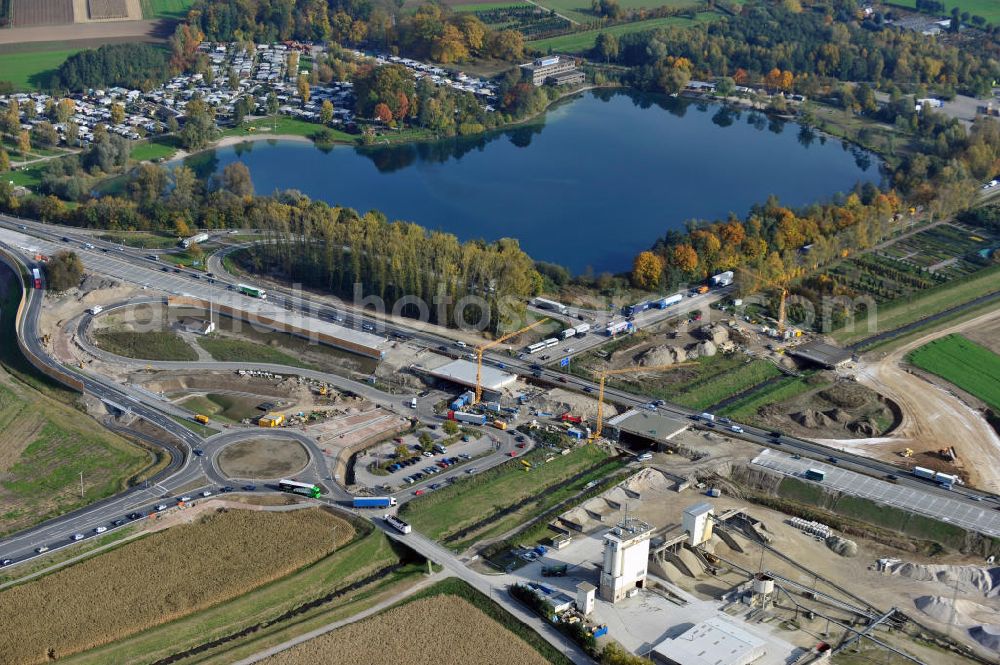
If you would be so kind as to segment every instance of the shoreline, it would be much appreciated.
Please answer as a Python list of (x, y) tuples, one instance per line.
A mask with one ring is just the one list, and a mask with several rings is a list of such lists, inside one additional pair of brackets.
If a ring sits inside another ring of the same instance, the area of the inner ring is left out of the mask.
[(304, 136), (289, 134), (272, 134), (266, 132), (250, 134), (243, 136), (226, 136), (213, 142), (204, 148), (190, 152), (178, 148), (174, 155), (162, 162), (166, 164), (172, 164), (193, 156), (212, 150), (229, 147), (235, 145), (266, 140), (284, 141), (315, 144), (312, 140)]

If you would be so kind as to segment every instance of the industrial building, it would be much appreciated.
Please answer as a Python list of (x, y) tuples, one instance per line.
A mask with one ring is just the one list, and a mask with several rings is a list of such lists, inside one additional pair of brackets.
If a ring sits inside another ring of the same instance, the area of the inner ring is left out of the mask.
[(522, 70), (526, 77), (536, 86), (541, 86), (547, 83), (558, 85), (581, 83), (584, 79), (583, 73), (576, 70), (576, 63), (572, 57), (554, 55), (534, 60), (532, 63), (521, 65)]
[(624, 444), (634, 443), (639, 447), (651, 447), (657, 450), (663, 450), (669, 448), (669, 441), (676, 436), (690, 427), (690, 423), (684, 420), (663, 415), (658, 412), (645, 409), (631, 409), (608, 420), (606, 430), (612, 439)]
[(604, 535), (604, 554), (603, 565), (600, 577), (600, 595), (603, 600), (616, 603), (627, 597), (632, 591), (643, 587), (646, 579), (649, 554), (649, 540), (652, 533), (652, 527), (644, 522), (627, 516)]
[(720, 616), (707, 619), (695, 625), (680, 635), (663, 641), (653, 648), (651, 653), (655, 662), (671, 665), (750, 665), (760, 659), (766, 654), (765, 641)]
[(688, 545), (695, 548), (711, 539), (713, 528), (713, 521), (714, 507), (708, 503), (699, 503), (685, 509), (682, 516), (682, 527), (688, 535)]
[[(452, 383), (472, 388), (476, 387), (477, 366), (475, 362), (459, 359), (426, 371), (432, 377)], [(499, 393), (503, 388), (515, 383), (517, 379), (516, 375), (508, 373), (484, 364), (481, 369), (481, 382), (483, 390), (492, 393)]]

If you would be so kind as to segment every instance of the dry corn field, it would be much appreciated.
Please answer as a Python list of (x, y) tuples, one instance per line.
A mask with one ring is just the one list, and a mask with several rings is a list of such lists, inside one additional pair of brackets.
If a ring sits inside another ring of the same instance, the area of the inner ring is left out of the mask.
[(549, 662), (525, 642), (467, 601), (453, 595), (439, 595), (415, 601), (328, 633), (261, 661), (262, 665), (357, 665), (361, 663), (368, 665), (440, 665), (444, 664), (479, 665), (513, 664), (520, 665), (544, 665)]
[(124, 18), (128, 18), (128, 9), (125, 0), (88, 0), (88, 13), (91, 19), (101, 19)]
[(239, 510), (212, 513), (192, 524), (173, 527), (34, 581), (0, 592), (0, 665), (22, 665), (45, 662), (107, 643), (241, 595), (318, 559), (354, 537), (352, 525), (318, 508), (279, 513)]
[(72, 0), (13, 0), (13, 26), (21, 27), (47, 25), (70, 24), (74, 22), (74, 17)]

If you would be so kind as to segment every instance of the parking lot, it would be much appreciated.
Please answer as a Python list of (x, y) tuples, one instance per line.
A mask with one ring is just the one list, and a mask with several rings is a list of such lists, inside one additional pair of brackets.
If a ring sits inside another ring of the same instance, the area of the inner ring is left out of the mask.
[(829, 488), (930, 517), (994, 537), (1000, 537), (1000, 513), (988, 506), (980, 507), (971, 505), (966, 502), (940, 496), (842, 469), (832, 465), (808, 459), (797, 459), (773, 450), (765, 450), (753, 460), (753, 464), (803, 479), (806, 469), (816, 469), (825, 472), (825, 477), (821, 484)]
[[(368, 469), (374, 463), (395, 462), (395, 452), (400, 440), (410, 450), (415, 452), (421, 447), (418, 438), (418, 434), (409, 434), (386, 441), (371, 448), (359, 455), (355, 464), (355, 483), (371, 487), (388, 485), (394, 488), (405, 488), (413, 483), (405, 481), (407, 477), (411, 478), (416, 474), (425, 474), (413, 482), (419, 482), (446, 470), (440, 466), (446, 460), (455, 460), (445, 468), (462, 467), (473, 468), (475, 459), (494, 452), (497, 446), (496, 440), (485, 432), (477, 436), (469, 435), (469, 440), (465, 441), (460, 438), (446, 447), (446, 453), (431, 451), (414, 456), (408, 464), (390, 472), (386, 475), (376, 475)], [(437, 446), (450, 437), (438, 428), (428, 432)]]

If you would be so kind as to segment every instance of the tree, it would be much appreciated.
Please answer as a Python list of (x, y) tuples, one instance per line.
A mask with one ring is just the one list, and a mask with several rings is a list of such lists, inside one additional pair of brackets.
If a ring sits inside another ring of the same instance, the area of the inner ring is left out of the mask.
[(389, 124), (393, 119), (393, 115), (387, 104), (383, 103), (380, 103), (375, 106), (374, 112), (375, 118), (384, 123)]
[(195, 150), (203, 147), (213, 139), (218, 131), (215, 123), (214, 110), (201, 99), (195, 99), (188, 103), (186, 110), (186, 120), (179, 137), (183, 147), (188, 150)]
[(629, 653), (616, 642), (612, 641), (605, 646), (600, 655), (600, 665), (651, 665), (651, 661), (640, 656)]
[(57, 145), (59, 141), (59, 134), (53, 125), (47, 121), (43, 121), (36, 124), (31, 131), (31, 137), (33, 144), (48, 147)]
[(727, 98), (735, 92), (735, 80), (731, 77), (726, 76), (716, 79), (716, 93), (723, 98)]
[(649, 290), (653, 290), (658, 286), (664, 267), (663, 260), (657, 255), (650, 251), (642, 251), (635, 259), (631, 276), (633, 284), (638, 288)]
[(177, 236), (183, 238), (191, 236), (191, 231), (189, 225), (181, 218), (179, 217), (174, 220), (174, 226), (175, 232)]
[(432, 447), (433, 443), (433, 439), (429, 433), (425, 431), (421, 433), (418, 439), (421, 445), (424, 450), (428, 450)]
[(252, 196), (254, 192), (254, 188), (251, 176), (249, 170), (243, 162), (233, 162), (224, 168), (222, 176), (222, 188), (236, 196), (243, 197), (248, 197)]
[(75, 252), (63, 250), (57, 253), (45, 264), (46, 282), (49, 289), (55, 291), (63, 291), (78, 286), (83, 277), (84, 269), (82, 262)]
[(132, 198), (140, 207), (149, 208), (162, 196), (167, 187), (168, 181), (168, 175), (166, 169), (158, 165), (147, 162), (143, 162), (135, 172), (129, 184), (129, 192)]
[(431, 49), (431, 58), (441, 63), (447, 64), (464, 61), (469, 58), (469, 52), (467, 48), (462, 34), (459, 29), (452, 25), (445, 25), (440, 36), (433, 41)]
[(333, 120), (334, 114), (334, 106), (330, 100), (324, 100), (321, 106), (320, 115), (320, 120), (322, 124), (327, 125)]
[(74, 114), (75, 112), (75, 103), (72, 99), (64, 98), (55, 106), (55, 120), (59, 123), (67, 123)]
[(305, 75), (299, 75), (297, 82), (297, 90), (299, 95), (302, 100), (303, 105), (308, 103), (311, 95), (309, 81)]
[(503, 30), (493, 34), (492, 39), (489, 40), (489, 48), (493, 57), (503, 60), (514, 61), (521, 60), (524, 56), (524, 36), (520, 31), (514, 30)]
[(8, 153), (2, 148), (0, 148), (0, 172), (8, 171), (11, 169), (11, 165)]
[(266, 101), (266, 108), (268, 115), (276, 115), (279, 109), (279, 101), (275, 92), (273, 90), (268, 93)]
[(18, 149), (22, 157), (26, 159), (27, 158), (31, 148), (31, 143), (29, 134), (26, 130), (21, 130), (18, 135)]
[(8, 108), (3, 120), (3, 131), (8, 134), (15, 135), (19, 132), (20, 126), (20, 115), (19, 104), (15, 98), (9, 99)]
[(674, 246), (670, 256), (670, 261), (672, 265), (682, 272), (688, 274), (692, 274), (698, 266), (699, 262), (698, 254), (690, 244), (683, 243)]
[(443, 429), (446, 434), (451, 435), (457, 434), (459, 431), (459, 427), (457, 422), (453, 420), (446, 420), (443, 424)]
[(596, 44), (596, 49), (600, 56), (604, 58), (606, 62), (617, 59), (619, 52), (619, 40), (614, 34), (601, 32), (597, 37)]
[(299, 52), (292, 50), (287, 57), (287, 64), (288, 78), (293, 79), (298, 77), (299, 59)]
[(125, 110), (123, 105), (119, 103), (115, 103), (111, 105), (110, 111), (112, 123), (116, 125), (119, 125), (123, 123), (125, 119)]

